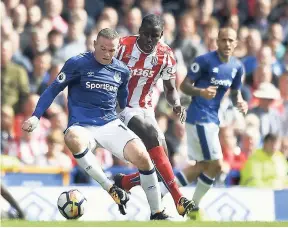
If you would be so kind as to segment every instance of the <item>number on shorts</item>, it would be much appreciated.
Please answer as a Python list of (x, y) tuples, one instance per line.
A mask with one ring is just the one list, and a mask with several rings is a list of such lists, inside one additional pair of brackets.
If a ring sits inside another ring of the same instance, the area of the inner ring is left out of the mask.
[(124, 126), (120, 124), (118, 125), (121, 129), (122, 127), (125, 131), (126, 130), (128, 129)]

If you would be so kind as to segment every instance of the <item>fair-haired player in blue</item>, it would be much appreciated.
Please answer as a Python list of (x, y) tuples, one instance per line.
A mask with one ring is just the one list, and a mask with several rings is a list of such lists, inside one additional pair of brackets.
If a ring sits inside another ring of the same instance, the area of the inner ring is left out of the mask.
[(219, 131), (219, 127), (218, 110), (222, 99), (225, 93), (230, 89), (233, 103), (241, 113), (246, 114), (248, 107), (247, 103), (243, 99), (240, 90), (242, 77), (244, 72), (243, 67), (238, 59), (232, 56), (234, 50), (237, 45), (237, 32), (231, 28), (222, 28), (219, 32), (217, 42), (218, 50), (202, 55), (196, 58), (181, 86), (181, 90), (186, 94), (192, 96), (192, 100), (187, 112), (186, 127), (188, 150), (188, 158), (196, 161), (196, 165), (190, 165), (180, 172), (176, 173), (177, 183), (181, 186), (185, 186), (198, 178), (196, 187), (193, 198), (197, 208), (188, 214), (191, 219), (201, 219), (201, 214), (199, 210), (199, 203), (202, 198), (212, 186), (215, 178), (221, 172), (221, 163), (223, 157), (218, 135)]
[(95, 51), (80, 54), (67, 60), (64, 66), (54, 82), (47, 88), (41, 96), (32, 117), (25, 121), (22, 127), (23, 130), (30, 132), (36, 128), (40, 118), (51, 104), (58, 93), (68, 86), (68, 97), (69, 119), (64, 138), (67, 146), (73, 154), (79, 165), (107, 191), (118, 205), (122, 214), (125, 214), (125, 207), (129, 198), (126, 192), (115, 185), (107, 177), (101, 168), (91, 150), (95, 142), (112, 152), (116, 156), (121, 159), (129, 161), (139, 169), (140, 174), (141, 186), (146, 194), (151, 211), (151, 219), (167, 219), (168, 217), (164, 212), (161, 203), (161, 199), (160, 188), (154, 166), (147, 151), (142, 141), (117, 118), (116, 108), (117, 100), (121, 109), (125, 109), (128, 92), (127, 83), (130, 75), (130, 71), (125, 64), (113, 57), (116, 51), (119, 43), (119, 36), (116, 31), (108, 28), (100, 31), (94, 43)]

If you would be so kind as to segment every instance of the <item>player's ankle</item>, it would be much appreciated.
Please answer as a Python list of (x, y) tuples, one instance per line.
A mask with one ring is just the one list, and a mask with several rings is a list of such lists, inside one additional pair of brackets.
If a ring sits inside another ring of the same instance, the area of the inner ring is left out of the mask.
[(183, 196), (184, 195), (179, 194), (179, 192), (175, 191), (177, 192), (174, 191), (172, 192), (170, 192), (174, 201), (175, 205), (178, 205), (180, 201)]
[(105, 190), (109, 193), (111, 189), (114, 185), (110, 185), (112, 186), (108, 187), (108, 190)]
[(128, 175), (124, 175), (121, 181), (122, 188), (127, 191), (131, 191), (130, 190), (134, 185), (134, 183), (132, 183), (130, 177)]

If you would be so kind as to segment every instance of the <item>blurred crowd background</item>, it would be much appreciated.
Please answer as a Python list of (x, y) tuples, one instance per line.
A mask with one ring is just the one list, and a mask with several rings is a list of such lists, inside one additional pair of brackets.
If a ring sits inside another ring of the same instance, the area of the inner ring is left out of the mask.
[[(64, 144), (63, 135), (67, 122), (66, 90), (57, 96), (54, 102), (41, 120), (37, 129), (31, 133), (21, 132), (21, 126), (24, 120), (30, 117), (41, 94), (55, 78), (67, 59), (82, 52), (93, 50), (93, 43), (98, 31), (106, 27), (115, 28), (121, 36), (137, 34), (143, 16), (152, 13), (162, 15), (165, 23), (163, 40), (173, 48), (177, 61), (177, 82), (178, 88), (195, 57), (218, 48), (216, 43), (218, 31), (221, 26), (232, 26), (238, 33), (238, 45), (234, 54), (241, 59), (247, 73), (243, 79), (242, 95), (249, 105), (249, 114), (244, 117), (233, 107), (228, 92), (223, 100), (219, 113), (221, 124), (219, 135), (224, 157), (222, 172), (218, 179), (218, 185), (242, 185), (259, 187), (282, 188), (287, 187), (288, 162), (288, 0), (282, 0), (105, 0), (1, 0), (1, 7), (1, 124), (1, 148), (2, 166), (19, 166), (58, 167), (71, 172), (72, 176), (71, 183), (91, 183), (90, 179), (77, 165), (71, 154)], [(170, 159), (175, 169), (183, 169), (187, 163), (185, 126), (174, 116), (163, 95), (162, 81), (158, 82), (153, 95), (157, 121), (166, 136)], [(132, 166), (113, 157), (110, 152), (102, 148), (96, 148), (95, 159), (99, 159), (104, 169), (119, 167), (128, 172)], [(191, 99), (180, 92), (182, 104), (188, 106)]]

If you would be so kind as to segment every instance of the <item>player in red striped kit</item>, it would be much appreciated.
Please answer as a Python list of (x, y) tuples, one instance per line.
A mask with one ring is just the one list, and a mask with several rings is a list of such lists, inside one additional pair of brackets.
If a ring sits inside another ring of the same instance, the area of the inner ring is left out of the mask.
[[(180, 191), (176, 183), (172, 168), (167, 155), (167, 148), (164, 135), (159, 128), (155, 118), (155, 114), (151, 104), (152, 100), (152, 91), (158, 79), (163, 78), (164, 91), (168, 102), (173, 108), (174, 113), (179, 116), (181, 121), (185, 121), (186, 117), (186, 111), (181, 105), (178, 93), (175, 87), (176, 63), (173, 53), (170, 47), (160, 40), (163, 34), (163, 20), (158, 16), (151, 14), (144, 17), (137, 36), (128, 36), (121, 39), (120, 44), (116, 58), (126, 63), (131, 71), (131, 74), (128, 86), (129, 90), (129, 94), (126, 108), (120, 114), (120, 119), (133, 131), (141, 138), (145, 145), (156, 168), (158, 176), (170, 192), (174, 200), (178, 213), (183, 216), (193, 208), (194, 203), (183, 196)], [(117, 174), (114, 178), (116, 185), (128, 191), (133, 187), (140, 184), (139, 172), (129, 175)]]

